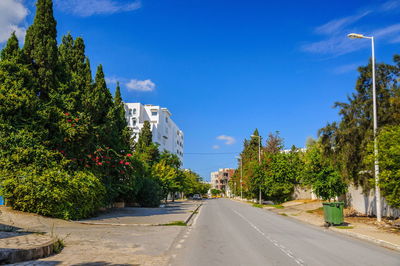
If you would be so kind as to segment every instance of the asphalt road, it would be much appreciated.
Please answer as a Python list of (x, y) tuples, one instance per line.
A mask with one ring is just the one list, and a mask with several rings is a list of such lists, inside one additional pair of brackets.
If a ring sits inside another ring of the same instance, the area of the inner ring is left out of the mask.
[(226, 199), (212, 199), (204, 202), (199, 214), (192, 226), (185, 231), (173, 250), (174, 255), (170, 265), (187, 266), (241, 265), (245, 266), (266, 265), (314, 265), (318, 266), (343, 265), (366, 265), (381, 266), (400, 265), (400, 253), (366, 242), (310, 225), (254, 207), (247, 204)]

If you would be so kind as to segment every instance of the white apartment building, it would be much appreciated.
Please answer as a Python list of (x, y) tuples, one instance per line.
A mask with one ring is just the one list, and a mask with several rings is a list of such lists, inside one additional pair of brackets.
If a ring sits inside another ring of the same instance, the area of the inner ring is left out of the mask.
[(133, 133), (137, 142), (140, 130), (142, 129), (144, 121), (150, 121), (153, 138), (153, 142), (157, 143), (161, 152), (165, 150), (177, 155), (183, 164), (184, 135), (183, 133), (172, 120), (170, 111), (166, 108), (161, 108), (160, 106), (148, 105), (143, 105), (140, 103), (125, 103), (126, 118), (129, 127), (133, 129)]

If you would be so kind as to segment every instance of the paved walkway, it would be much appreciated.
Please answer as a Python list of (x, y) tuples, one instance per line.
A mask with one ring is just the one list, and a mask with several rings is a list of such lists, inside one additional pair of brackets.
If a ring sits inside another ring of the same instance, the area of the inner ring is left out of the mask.
[(158, 265), (164, 265), (168, 260), (168, 250), (183, 228), (179, 226), (142, 226), (144, 225), (168, 223), (175, 221), (185, 221), (198, 206), (198, 202), (176, 202), (169, 207), (149, 209), (145, 208), (129, 208), (112, 210), (96, 218), (90, 219), (84, 222), (96, 222), (102, 224), (83, 224), (79, 222), (71, 222), (58, 219), (47, 218), (39, 215), (18, 212), (5, 207), (1, 207), (0, 223), (9, 224), (31, 231), (51, 233), (56, 237), (63, 240), (66, 245), (63, 251), (59, 254), (35, 261), (15, 264), (19, 265)]
[(49, 236), (35, 233), (25, 232), (0, 232), (0, 251), (7, 249), (27, 249), (39, 247), (47, 243), (51, 242), (52, 238)]

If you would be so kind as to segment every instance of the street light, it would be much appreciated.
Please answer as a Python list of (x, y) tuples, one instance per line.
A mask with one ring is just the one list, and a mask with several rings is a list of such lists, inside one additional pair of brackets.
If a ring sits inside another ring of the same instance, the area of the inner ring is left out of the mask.
[[(257, 135), (251, 135), (251, 137), (255, 138), (257, 137), (259, 139), (258, 156), (259, 165), (261, 165), (261, 136)], [(259, 192), (259, 204), (262, 204), (261, 191), (261, 183), (260, 181)]]
[(241, 156), (236, 156), (236, 158), (240, 160), (241, 168), (241, 172), (240, 183), (240, 187), (241, 193), (240, 191), (241, 195), (241, 200), (243, 200), (243, 194), (242, 183), (243, 171), (243, 167), (242, 160)]
[(365, 36), (361, 34), (353, 33), (346, 35), (352, 39), (371, 39), (372, 55), (372, 76), (373, 98), (373, 122), (374, 144), (374, 157), (375, 179), (375, 197), (376, 203), (377, 221), (381, 223), (381, 201), (379, 183), (379, 164), (378, 157), (377, 134), (377, 112), (376, 93), (375, 70), (375, 61), (374, 36)]

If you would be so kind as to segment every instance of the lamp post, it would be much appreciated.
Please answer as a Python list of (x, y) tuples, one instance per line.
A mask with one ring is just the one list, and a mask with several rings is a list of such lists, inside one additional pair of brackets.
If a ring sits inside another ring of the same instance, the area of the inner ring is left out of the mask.
[(377, 112), (376, 93), (375, 70), (375, 57), (374, 40), (374, 36), (365, 36), (361, 34), (353, 33), (347, 35), (352, 39), (370, 39), (372, 48), (372, 78), (373, 100), (373, 122), (374, 144), (374, 157), (375, 179), (375, 197), (376, 205), (377, 221), (381, 223), (381, 200), (379, 182), (379, 164), (378, 157), (377, 134), (377, 127), (378, 129), (377, 120)]
[(243, 192), (242, 185), (243, 169), (243, 165), (241, 156), (237, 156), (236, 159), (237, 157), (240, 161), (240, 163), (241, 167), (240, 165), (241, 171), (240, 182), (240, 186), (241, 200), (243, 199)]
[[(257, 138), (259, 139), (258, 152), (258, 160), (260, 166), (261, 164), (261, 136), (255, 135), (251, 135), (251, 137)], [(259, 190), (259, 204), (262, 204), (261, 189), (261, 183), (260, 181)]]

